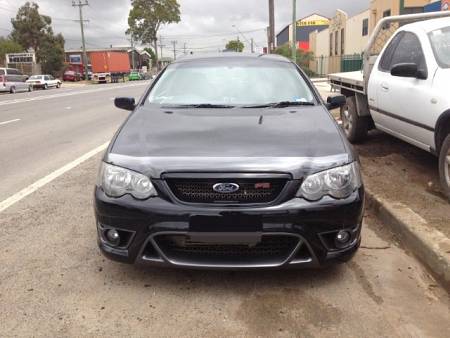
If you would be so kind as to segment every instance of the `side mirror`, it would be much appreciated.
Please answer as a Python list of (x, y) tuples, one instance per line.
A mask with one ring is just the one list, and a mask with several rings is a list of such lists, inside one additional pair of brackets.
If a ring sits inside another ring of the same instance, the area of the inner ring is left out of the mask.
[(118, 108), (130, 111), (132, 111), (134, 110), (136, 106), (135, 99), (132, 97), (116, 97), (114, 101), (115, 106)]
[(427, 77), (427, 72), (423, 70), (418, 68), (417, 64), (413, 63), (402, 63), (394, 65), (391, 69), (391, 75), (393, 76), (402, 77), (413, 78), (422, 79), (426, 79)]
[(338, 95), (334, 96), (330, 96), (327, 98), (327, 102), (326, 107), (330, 110), (342, 107), (346, 104), (346, 97), (343, 95)]

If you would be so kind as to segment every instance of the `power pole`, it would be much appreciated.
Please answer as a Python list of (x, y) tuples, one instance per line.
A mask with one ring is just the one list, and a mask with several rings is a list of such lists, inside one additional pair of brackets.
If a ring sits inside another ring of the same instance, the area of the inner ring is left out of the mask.
[(132, 68), (134, 71), (135, 67), (135, 58), (134, 43), (132, 35), (131, 34), (131, 38), (130, 40), (131, 44), (132, 56)]
[(254, 47), (254, 40), (255, 39), (251, 38), (251, 53), (254, 53), (255, 52)]
[(293, 4), (292, 23), (292, 46), (291, 44), (292, 52), (292, 60), (295, 64), (296, 63), (297, 45), (296, 39), (297, 41), (296, 34), (297, 27), (296, 12), (296, 0), (293, 0)]
[[(164, 47), (166, 46), (162, 44), (162, 38), (161, 35), (159, 39), (160, 55), (160, 60), (162, 60), (163, 56), (163, 47)], [(157, 69), (160, 70), (160, 64), (161, 63), (157, 64)], [(158, 60), (157, 61), (158, 63)]]
[(175, 59), (176, 61), (176, 47), (177, 41), (173, 41), (171, 42), (173, 46), (174, 61)]
[(269, 44), (268, 49), (269, 53), (273, 52), (275, 48), (275, 31), (274, 6), (274, 0), (269, 0)]
[(81, 34), (82, 40), (83, 60), (85, 76), (85, 80), (88, 80), (88, 60), (87, 56), (85, 43), (84, 28), (84, 23), (82, 9), (84, 6), (88, 6), (88, 0), (84, 0), (84, 2), (81, 1), (83, 0), (73, 0), (72, 2), (72, 6), (75, 7), (79, 7), (79, 11)]
[(267, 52), (269, 55), (270, 51), (270, 28), (269, 25), (266, 29), (267, 39)]
[(187, 53), (187, 47), (185, 42), (183, 47), (184, 51), (185, 56)]

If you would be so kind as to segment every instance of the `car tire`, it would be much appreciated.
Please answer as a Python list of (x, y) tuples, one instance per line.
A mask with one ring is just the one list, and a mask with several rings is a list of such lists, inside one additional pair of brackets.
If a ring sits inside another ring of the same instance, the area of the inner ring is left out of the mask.
[(48, 89), (48, 84), (44, 84), (43, 89), (46, 90)]
[(61, 86), (62, 85), (58, 82), (56, 86), (57, 89), (58, 87), (58, 90)]
[(441, 187), (443, 192), (446, 197), (450, 200), (450, 133), (442, 143), (439, 155), (439, 172)]
[(13, 85), (11, 88), (10, 86), (10, 92), (11, 94), (15, 94), (16, 93), (16, 89)]
[(342, 108), (341, 106), (340, 115), (342, 123), (342, 128), (348, 140), (352, 143), (358, 143), (363, 141), (367, 137), (368, 131), (369, 121), (369, 117), (363, 117), (358, 115), (357, 110), (356, 104), (356, 100), (355, 96), (351, 96), (346, 98), (346, 103)]
[(32, 92), (33, 90), (33, 86), (32, 85), (28, 87), (28, 92)]

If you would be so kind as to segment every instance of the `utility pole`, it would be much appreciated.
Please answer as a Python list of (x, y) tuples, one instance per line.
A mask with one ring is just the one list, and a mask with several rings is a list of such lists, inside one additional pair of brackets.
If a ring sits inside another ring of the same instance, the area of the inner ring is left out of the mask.
[[(159, 39), (160, 55), (160, 60), (162, 60), (163, 56), (163, 47), (164, 47), (166, 46), (162, 44), (162, 36), (160, 36)], [(157, 69), (160, 70), (160, 64), (162, 63), (158, 63), (157, 66)], [(158, 62), (158, 60), (156, 61)]]
[(83, 57), (83, 61), (85, 76), (85, 80), (88, 80), (88, 60), (87, 56), (85, 43), (84, 28), (84, 22), (83, 18), (82, 7), (87, 6), (88, 6), (88, 0), (84, 0), (84, 2), (81, 1), (83, 0), (73, 0), (72, 2), (72, 6), (75, 7), (79, 7), (79, 14), (80, 20), (79, 18), (81, 30), (82, 43)]
[(266, 29), (267, 39), (267, 53), (270, 54), (270, 29), (269, 25)]
[(132, 68), (133, 70), (136, 69), (135, 66), (135, 56), (134, 45), (134, 41), (132, 36), (131, 34), (130, 44), (131, 42), (132, 58)]
[(174, 60), (176, 60), (176, 47), (177, 41), (173, 41), (171, 42), (173, 46), (173, 50)]
[(188, 54), (187, 53), (187, 47), (185, 42), (183, 47), (184, 51), (184, 55)]
[(275, 29), (274, 24), (275, 26), (274, 13), (274, 0), (269, 0), (269, 44), (268, 49), (269, 53), (273, 52), (275, 48)]
[(296, 62), (297, 48), (297, 44), (296, 39), (297, 41), (296, 34), (297, 27), (296, 12), (296, 0), (293, 0), (293, 4), (292, 23), (292, 46), (291, 44), (292, 52), (292, 60), (295, 64)]
[(255, 52), (254, 47), (254, 40), (255, 39), (251, 38), (251, 53), (254, 53)]

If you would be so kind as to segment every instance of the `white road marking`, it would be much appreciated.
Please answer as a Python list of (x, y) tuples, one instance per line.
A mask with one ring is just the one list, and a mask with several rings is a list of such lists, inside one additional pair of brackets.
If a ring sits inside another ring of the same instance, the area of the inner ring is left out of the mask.
[(24, 102), (39, 101), (55, 98), (65, 97), (70, 96), (82, 94), (87, 94), (105, 91), (117, 89), (122, 88), (127, 88), (148, 85), (147, 81), (140, 83), (136, 83), (128, 85), (116, 86), (111, 87), (97, 88), (92, 90), (74, 91), (60, 93), (47, 95), (38, 96), (18, 99), (10, 100), (0, 101), (0, 106), (15, 104)]
[(71, 162), (58, 169), (37, 181), (13, 195), (4, 200), (0, 204), (0, 213), (7, 209), (27, 196), (31, 194), (47, 184), (51, 182), (65, 173), (73, 169), (87, 160), (106, 149), (109, 143), (109, 141), (92, 150)]
[(4, 125), (20, 121), (22, 119), (12, 119), (14, 120), (4, 121), (5, 122), (0, 122), (0, 125)]

